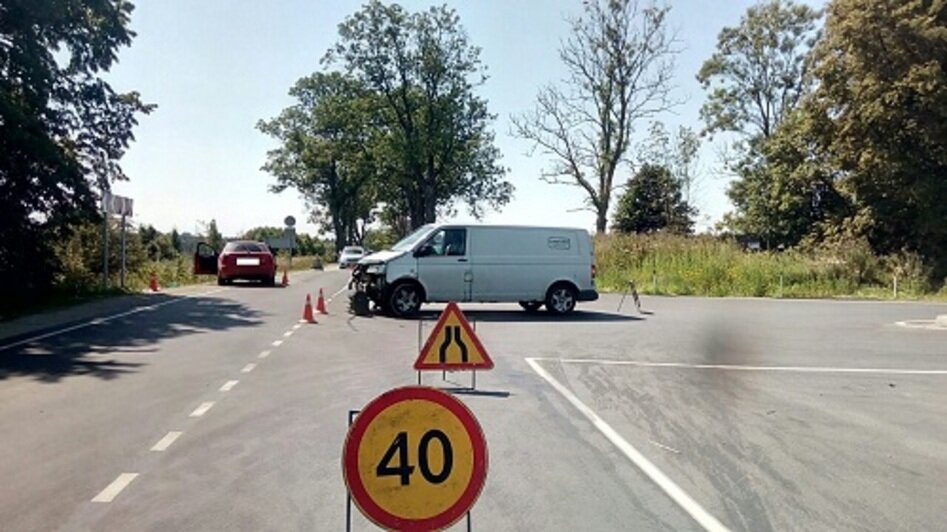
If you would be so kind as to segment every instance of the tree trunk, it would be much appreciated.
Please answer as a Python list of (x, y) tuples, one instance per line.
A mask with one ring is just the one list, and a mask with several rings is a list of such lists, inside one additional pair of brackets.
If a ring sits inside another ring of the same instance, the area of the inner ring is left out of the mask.
[(344, 225), (339, 217), (333, 215), (333, 230), (335, 237), (335, 250), (338, 254), (344, 247), (346, 243), (345, 238), (345, 229)]
[(434, 186), (428, 181), (426, 179), (423, 189), (423, 207), (424, 223), (434, 223), (436, 220), (436, 200), (434, 190)]
[(597, 234), (604, 234), (607, 229), (607, 206), (597, 206), (596, 229)]

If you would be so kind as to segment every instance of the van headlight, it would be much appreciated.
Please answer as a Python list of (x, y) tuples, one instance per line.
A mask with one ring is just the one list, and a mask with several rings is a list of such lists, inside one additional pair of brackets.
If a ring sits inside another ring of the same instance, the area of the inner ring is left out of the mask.
[(385, 273), (386, 267), (385, 263), (378, 263), (376, 264), (372, 264), (367, 266), (365, 271), (369, 274), (381, 274)]

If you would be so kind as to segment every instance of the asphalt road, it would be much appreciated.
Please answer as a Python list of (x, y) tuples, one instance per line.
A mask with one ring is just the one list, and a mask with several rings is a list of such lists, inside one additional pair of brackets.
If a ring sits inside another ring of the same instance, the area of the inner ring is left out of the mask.
[[(882, 530), (943, 528), (947, 498), (947, 331), (904, 328), (895, 323), (947, 313), (945, 305), (644, 297), (645, 314), (636, 314), (628, 303), (616, 314), (619, 296), (607, 296), (565, 319), (523, 313), (516, 305), (462, 305), (497, 367), (477, 375), (478, 394), (457, 394), (479, 418), (490, 448), (490, 476), (471, 517), (474, 530)], [(190, 298), (167, 294), (129, 300), (126, 308), (108, 309), (111, 319), (30, 341), (27, 333), (0, 343), (0, 527), (5, 531), (64, 530), (343, 530), (346, 495), (339, 465), (349, 409), (358, 409), (385, 389), (417, 382), (411, 366), (417, 354), (418, 321), (350, 317), (344, 295), (336, 296), (318, 325), (298, 324), (306, 291), (333, 294), (345, 284), (346, 272), (298, 273), (287, 288), (192, 288)], [(458, 389), (469, 384), (470, 374), (424, 375), (424, 384)], [(440, 307), (433, 306), (420, 321), (426, 334)], [(373, 528), (356, 512), (353, 530)]]

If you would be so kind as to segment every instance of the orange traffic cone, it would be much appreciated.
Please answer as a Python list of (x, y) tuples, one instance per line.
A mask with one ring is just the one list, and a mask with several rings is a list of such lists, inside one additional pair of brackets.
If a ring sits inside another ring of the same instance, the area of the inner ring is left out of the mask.
[(287, 271), (284, 267), (284, 270), (282, 278), (281, 283), (284, 287), (289, 285), (289, 280)]
[(149, 285), (150, 291), (155, 292), (159, 291), (159, 288), (156, 276), (154, 272), (152, 272), (150, 278)]
[(319, 296), (318, 296), (316, 308), (319, 313), (324, 315), (328, 314), (322, 288), (320, 288), (319, 291)]
[(313, 311), (311, 303), (311, 299), (309, 294), (307, 294), (304, 308), (302, 321), (308, 323), (317, 323), (313, 316)]

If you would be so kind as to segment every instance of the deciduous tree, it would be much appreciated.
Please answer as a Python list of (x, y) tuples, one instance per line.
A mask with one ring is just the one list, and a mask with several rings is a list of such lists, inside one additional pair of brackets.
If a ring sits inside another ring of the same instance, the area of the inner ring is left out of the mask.
[(0, 189), (0, 278), (17, 278), (17, 283), (5, 283), (0, 301), (0, 313), (28, 297), (34, 300), (50, 290), (59, 264), (48, 243), (68, 238), (69, 229), (78, 222), (96, 219), (96, 190), (107, 190), (112, 181), (126, 178), (118, 162), (132, 138), (137, 116), (155, 108), (140, 101), (138, 93), (117, 93), (101, 76), (116, 62), (118, 49), (130, 44), (134, 34), (128, 27), (133, 5), (125, 0), (5, 0), (0, 7)]
[(596, 231), (605, 233), (616, 173), (623, 166), (635, 127), (642, 121), (670, 108), (673, 103), (670, 96), (674, 59), (677, 49), (667, 21), (668, 7), (654, 3), (645, 4), (636, 0), (590, 0), (585, 2), (583, 15), (571, 21), (571, 35), (562, 45), (559, 55), (568, 72), (565, 86), (548, 86), (540, 91), (534, 111), (514, 118), (514, 133), (532, 142), (535, 148), (556, 161), (542, 178), (551, 183), (575, 186), (583, 190), (588, 208), (596, 213)]
[(485, 68), (479, 60), (480, 49), (470, 43), (455, 11), (443, 6), (412, 14), (399, 5), (373, 0), (339, 25), (339, 41), (325, 57), (325, 64), (339, 67), (372, 93), (373, 113), (380, 135), (373, 139), (372, 146), (380, 176), (378, 191), (388, 209), (408, 213), (413, 228), (435, 221), (438, 211), (450, 210), (457, 201), (465, 202), (473, 216), (481, 216), (484, 205), (498, 208), (509, 201), (514, 187), (503, 179), (506, 170), (498, 164), (500, 155), (488, 126), (494, 117), (487, 109), (487, 102), (475, 94), (475, 89), (486, 81)]
[(662, 230), (678, 233), (688, 233), (692, 232), (694, 210), (682, 197), (680, 182), (674, 178), (668, 168), (651, 164), (644, 164), (629, 182), (626, 190), (620, 198), (614, 217), (612, 229), (620, 232), (649, 233)]

